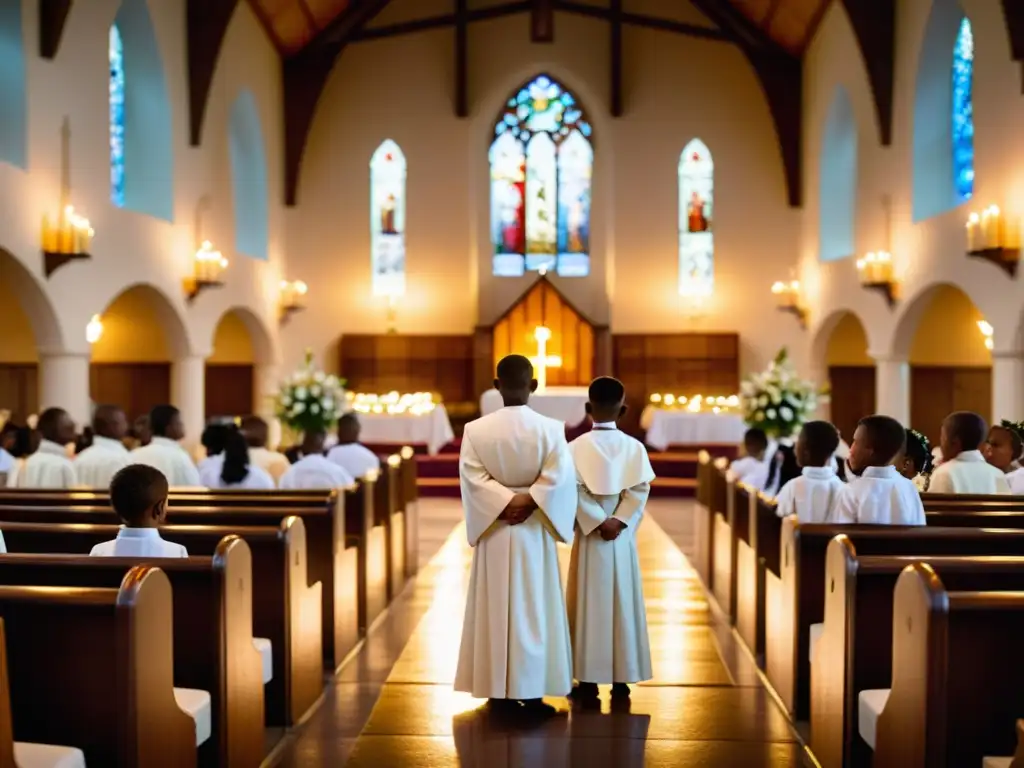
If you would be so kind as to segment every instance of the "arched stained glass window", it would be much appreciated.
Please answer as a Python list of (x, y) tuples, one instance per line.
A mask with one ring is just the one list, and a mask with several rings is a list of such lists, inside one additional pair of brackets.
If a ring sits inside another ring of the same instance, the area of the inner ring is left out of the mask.
[(524, 86), (509, 100), (495, 126), (495, 137), (489, 152), (491, 175), (491, 238), (494, 249), (493, 273), (498, 276), (520, 276), (526, 271), (553, 271), (562, 276), (586, 276), (589, 272), (591, 189), (593, 161), (592, 128), (574, 96), (548, 76), (540, 75)]
[(111, 199), (119, 208), (125, 205), (125, 82), (124, 53), (121, 35), (117, 25), (111, 25), (109, 33), (109, 102), (110, 148)]
[(395, 142), (389, 139), (383, 142), (373, 154), (370, 164), (371, 190), (371, 247), (373, 294), (380, 296), (399, 296), (405, 293), (405, 223), (406, 201), (406, 162), (403, 152)]
[(713, 227), (714, 167), (712, 157), (706, 145), (700, 139), (693, 139), (683, 148), (678, 167), (679, 209), (679, 293), (684, 296), (707, 296), (713, 292), (713, 260), (714, 256)]
[(973, 193), (974, 175), (974, 131), (972, 90), (973, 82), (974, 45), (971, 22), (965, 17), (961, 22), (954, 49), (952, 77), (952, 142), (954, 179), (957, 196), (962, 201), (971, 197)]

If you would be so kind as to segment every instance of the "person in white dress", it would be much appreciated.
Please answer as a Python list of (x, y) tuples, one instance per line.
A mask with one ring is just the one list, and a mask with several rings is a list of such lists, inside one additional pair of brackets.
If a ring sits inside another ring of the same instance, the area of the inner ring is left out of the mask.
[(776, 496), (777, 505), (776, 510), (779, 517), (795, 515), (802, 524), (830, 522), (833, 516), (839, 491), (844, 485), (833, 468), (832, 460), (839, 444), (839, 434), (834, 425), (825, 421), (812, 421), (804, 424), (798, 437), (795, 449), (796, 459), (802, 473), (785, 484)]
[(1024, 445), (1024, 424), (1001, 419), (999, 424), (992, 424), (982, 451), (987, 462), (1003, 472), (1012, 493), (1018, 495), (1024, 492), (1024, 473), (1020, 461)]
[(562, 422), (541, 416), (526, 405), (537, 386), (529, 359), (513, 354), (499, 361), (495, 383), (505, 407), (466, 425), (459, 460), (461, 492), (468, 543), (474, 550), (454, 690), (489, 699), (491, 708), (500, 712), (525, 711), (538, 715), (553, 713), (553, 708), (543, 703), (542, 696), (566, 696), (572, 689), (572, 651), (556, 542), (571, 541), (577, 506), (576, 478)]
[(16, 465), (16, 460), (11, 451), (15, 443), (17, 434), (17, 427), (13, 422), (7, 421), (0, 427), (0, 488), (5, 487), (8, 477), (13, 471)]
[(101, 405), (96, 408), (92, 419), (93, 437), (92, 445), (77, 455), (74, 460), (74, 466), (79, 487), (102, 489), (108, 489), (112, 478), (118, 471), (129, 463), (129, 452), (123, 442), (128, 432), (128, 423), (126, 415), (120, 407), (112, 405)]
[(280, 489), (321, 489), (344, 488), (354, 484), (354, 478), (338, 465), (328, 460), (323, 454), (326, 431), (322, 429), (306, 431), (301, 448), (302, 457), (288, 468), (281, 478), (279, 484)]
[(981, 452), (988, 431), (986, 421), (979, 415), (973, 412), (961, 411), (950, 414), (943, 422), (940, 436), (943, 461), (932, 473), (929, 489), (929, 493), (960, 494), (1010, 494), (1010, 488), (1003, 471), (989, 464)]
[(249, 451), (250, 463), (269, 473), (275, 483), (279, 482), (282, 475), (287, 471), (291, 464), (286, 456), (280, 452), (268, 449), (269, 427), (266, 421), (255, 415), (250, 415), (243, 418), (241, 422), (241, 430), (247, 440)]
[(576, 438), (568, 447), (575, 465), (578, 495), (574, 541), (570, 562), (566, 597), (573, 653), (574, 675), (579, 682), (573, 696), (593, 700), (598, 696), (598, 684), (612, 684), (612, 697), (630, 696), (629, 684), (652, 679), (652, 665), (636, 537), (655, 475), (644, 444), (618, 430), (616, 422), (625, 412), (625, 390), (621, 382), (611, 377), (599, 377), (590, 384), (586, 409), (593, 422), (592, 430)]
[(763, 490), (767, 482), (772, 463), (776, 456), (778, 445), (774, 440), (769, 440), (764, 431), (758, 428), (752, 428), (747, 430), (744, 436), (744, 444), (745, 456), (736, 459), (731, 463), (729, 468), (736, 480), (744, 483), (758, 490)]
[(223, 459), (218, 459), (224, 451), (227, 438), (229, 432), (236, 429), (235, 425), (217, 421), (208, 424), (204, 429), (200, 441), (206, 454), (197, 464), (201, 477), (204, 465), (215, 461), (219, 462)]
[(251, 462), (245, 436), (236, 429), (232, 428), (225, 433), (223, 449), (219, 454), (204, 461), (199, 468), (201, 481), (204, 486), (211, 489), (229, 489), (272, 490), (276, 487), (273, 478), (264, 470)]
[(154, 467), (162, 472), (172, 488), (198, 488), (203, 487), (196, 467), (187, 451), (179, 443), (186, 435), (180, 411), (172, 405), (159, 405), (152, 409), (149, 416), (149, 426), (153, 437), (149, 444), (130, 452), (130, 462), (134, 464), (143, 464)]
[(906, 432), (903, 426), (896, 420), (884, 415), (873, 415), (861, 419), (855, 432), (848, 459), (848, 467), (855, 476), (839, 490), (833, 523), (849, 524), (926, 525), (925, 514), (919, 491), (913, 482), (899, 473), (893, 463), (905, 449)]
[(137, 464), (127, 466), (116, 473), (110, 484), (111, 505), (123, 524), (115, 539), (95, 545), (90, 552), (91, 556), (181, 558), (189, 556), (183, 545), (165, 541), (160, 534), (159, 528), (166, 520), (169, 486), (166, 477), (158, 470), (146, 465)]
[(15, 472), (12, 487), (27, 488), (67, 489), (76, 486), (77, 480), (73, 463), (67, 454), (67, 446), (75, 440), (75, 424), (67, 412), (59, 408), (49, 408), (39, 416), (37, 427), (41, 440), (35, 452), (27, 458), (22, 468)]
[(903, 454), (897, 458), (895, 464), (900, 474), (913, 482), (920, 492), (926, 492), (929, 487), (931, 473), (933, 469), (933, 456), (928, 438), (923, 434), (911, 428), (906, 428), (906, 445)]
[(337, 445), (328, 451), (327, 458), (340, 466), (354, 477), (361, 477), (371, 470), (377, 470), (381, 467), (379, 457), (359, 442), (361, 426), (356, 413), (350, 412), (345, 414), (340, 418), (337, 429)]

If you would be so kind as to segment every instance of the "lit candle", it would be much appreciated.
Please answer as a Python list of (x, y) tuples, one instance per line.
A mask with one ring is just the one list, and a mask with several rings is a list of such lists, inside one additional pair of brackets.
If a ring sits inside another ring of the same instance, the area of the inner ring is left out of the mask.
[(966, 225), (967, 251), (972, 252), (979, 250), (979, 227), (980, 217), (976, 212), (972, 212), (970, 215)]
[(990, 218), (990, 224), (989, 241), (987, 245), (988, 248), (999, 248), (1002, 244), (1002, 227), (1001, 210), (994, 205), (989, 208)]

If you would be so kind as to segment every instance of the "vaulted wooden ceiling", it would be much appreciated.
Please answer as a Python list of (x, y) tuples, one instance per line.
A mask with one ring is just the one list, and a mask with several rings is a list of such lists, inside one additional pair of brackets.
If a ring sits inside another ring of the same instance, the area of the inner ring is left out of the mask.
[[(334, 21), (347, 11), (351, 0), (250, 0), (250, 4), (277, 48), (285, 56), (294, 55), (307, 46)], [(359, 4), (360, 0), (354, 0), (355, 4)]]

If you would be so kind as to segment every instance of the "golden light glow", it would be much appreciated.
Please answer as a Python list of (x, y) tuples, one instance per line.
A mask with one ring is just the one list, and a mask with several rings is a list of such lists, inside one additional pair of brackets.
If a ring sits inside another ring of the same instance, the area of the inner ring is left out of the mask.
[(346, 397), (352, 410), (360, 413), (420, 416), (426, 415), (435, 409), (441, 401), (435, 399), (433, 393), (421, 392), (400, 394), (396, 390), (383, 395), (347, 392)]
[(544, 326), (537, 326), (534, 331), (534, 335), (537, 345), (537, 354), (530, 359), (534, 367), (536, 379), (538, 383), (537, 391), (541, 392), (546, 389), (547, 377), (547, 367), (562, 367), (562, 360), (560, 356), (547, 354), (547, 343), (551, 338), (552, 334), (550, 329)]
[(73, 206), (67, 205), (62, 210), (59, 216), (54, 220), (48, 215), (44, 217), (42, 229), (42, 250), (49, 253), (74, 254), (88, 253), (95, 233), (88, 219), (76, 213)]
[(654, 393), (649, 398), (651, 407), (667, 410), (683, 410), (693, 413), (710, 412), (715, 414), (722, 413), (729, 413), (739, 408), (740, 404), (738, 395), (705, 397), (700, 394), (689, 396), (683, 396), (670, 393)]
[(388, 465), (393, 468), (397, 468), (400, 467), (402, 461), (400, 456), (396, 454), (391, 454), (393, 455), (388, 456), (387, 461)]
[(787, 282), (777, 281), (773, 284), (771, 289), (772, 293), (778, 297), (777, 301), (779, 306), (786, 307), (798, 307), (800, 303), (800, 282), (796, 280)]
[(301, 308), (305, 306), (305, 298), (308, 292), (308, 285), (304, 282), (300, 280), (290, 281), (282, 280), (280, 285), (281, 291), (280, 303), (283, 308), (292, 309)]
[(221, 281), (223, 271), (228, 267), (228, 261), (220, 252), (215, 249), (210, 241), (204, 241), (196, 252), (194, 258), (194, 277), (197, 282), (214, 283)]
[(89, 344), (96, 344), (102, 336), (104, 328), (100, 315), (93, 315), (85, 330), (86, 339)]
[(966, 224), (967, 251), (972, 252), (1000, 248), (1004, 246), (1004, 223), (1000, 208), (995, 205), (991, 205), (983, 211), (980, 215), (976, 212), (971, 213)]
[(878, 252), (870, 252), (856, 262), (857, 271), (862, 284), (886, 284), (894, 282), (894, 275), (892, 257), (888, 252), (882, 251)]
[(985, 348), (991, 351), (994, 346), (993, 336), (994, 332), (993, 326), (985, 320), (980, 320), (976, 322), (983, 337)]
[(401, 450), (400, 455), (403, 460), (409, 460), (413, 458), (414, 454), (414, 449), (410, 446), (404, 446)]

